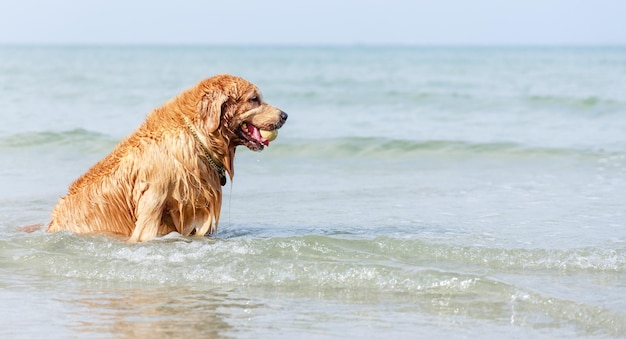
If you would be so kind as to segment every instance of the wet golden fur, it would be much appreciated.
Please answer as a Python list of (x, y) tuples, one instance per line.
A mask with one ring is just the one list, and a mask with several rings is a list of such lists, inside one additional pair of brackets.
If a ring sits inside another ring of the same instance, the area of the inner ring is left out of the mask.
[(202, 81), (149, 114), (143, 124), (129, 136), (120, 142), (113, 151), (70, 185), (68, 194), (60, 199), (52, 213), (52, 219), (48, 227), (49, 232), (68, 230), (75, 233), (93, 234), (104, 233), (127, 237), (129, 241), (145, 241), (174, 231), (186, 236), (190, 235), (203, 236), (217, 231), (221, 208), (222, 188), (218, 172), (210, 166), (204, 154), (205, 148), (215, 162), (221, 164), (232, 180), (234, 173), (233, 164), (236, 146), (244, 145), (253, 150), (258, 151), (263, 149), (263, 144), (250, 139), (242, 131), (242, 123), (251, 124), (261, 129), (271, 130), (280, 128), (287, 118), (286, 114), (279, 109), (264, 102), (258, 88), (244, 79), (228, 75), (219, 75)]

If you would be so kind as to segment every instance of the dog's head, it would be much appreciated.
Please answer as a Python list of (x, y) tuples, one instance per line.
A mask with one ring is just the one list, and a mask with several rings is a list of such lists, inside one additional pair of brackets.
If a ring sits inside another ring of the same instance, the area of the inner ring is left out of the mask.
[(200, 97), (196, 99), (200, 122), (206, 132), (213, 135), (218, 134), (224, 138), (232, 148), (242, 144), (254, 151), (260, 151), (276, 137), (276, 132), (285, 122), (288, 116), (281, 110), (264, 102), (262, 94), (256, 86), (242, 78), (229, 75), (219, 75), (204, 80), (197, 85), (194, 92)]

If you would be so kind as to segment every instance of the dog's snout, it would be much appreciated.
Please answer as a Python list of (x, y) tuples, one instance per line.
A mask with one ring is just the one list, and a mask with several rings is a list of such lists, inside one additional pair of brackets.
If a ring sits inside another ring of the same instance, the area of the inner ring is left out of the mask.
[(279, 123), (278, 123), (276, 128), (279, 128), (283, 126), (283, 125), (286, 121), (288, 117), (288, 114), (283, 111), (281, 111), (279, 117), (280, 115), (280, 118)]

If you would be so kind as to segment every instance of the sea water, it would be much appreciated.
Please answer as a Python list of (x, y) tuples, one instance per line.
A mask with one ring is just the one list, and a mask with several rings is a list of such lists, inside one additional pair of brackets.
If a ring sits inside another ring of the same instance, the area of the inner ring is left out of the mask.
[[(84, 46), (0, 46), (0, 337), (346, 337), (626, 337), (626, 48), (458, 47)], [(220, 73), (237, 74), (260, 86), (266, 101), (289, 113), (289, 119), (269, 148), (260, 153), (238, 148), (234, 181), (226, 184), (218, 234), (200, 239), (173, 235), (134, 245), (108, 237), (20, 231), (18, 226), (48, 222), (51, 210), (71, 182), (114, 148), (118, 141), (138, 127), (149, 112), (203, 78)]]

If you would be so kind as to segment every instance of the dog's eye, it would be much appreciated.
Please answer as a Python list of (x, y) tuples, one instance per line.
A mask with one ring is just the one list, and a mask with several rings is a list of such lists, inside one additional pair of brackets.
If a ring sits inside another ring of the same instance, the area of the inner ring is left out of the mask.
[(250, 101), (253, 102), (259, 102), (259, 100), (258, 96), (255, 96), (251, 98)]

